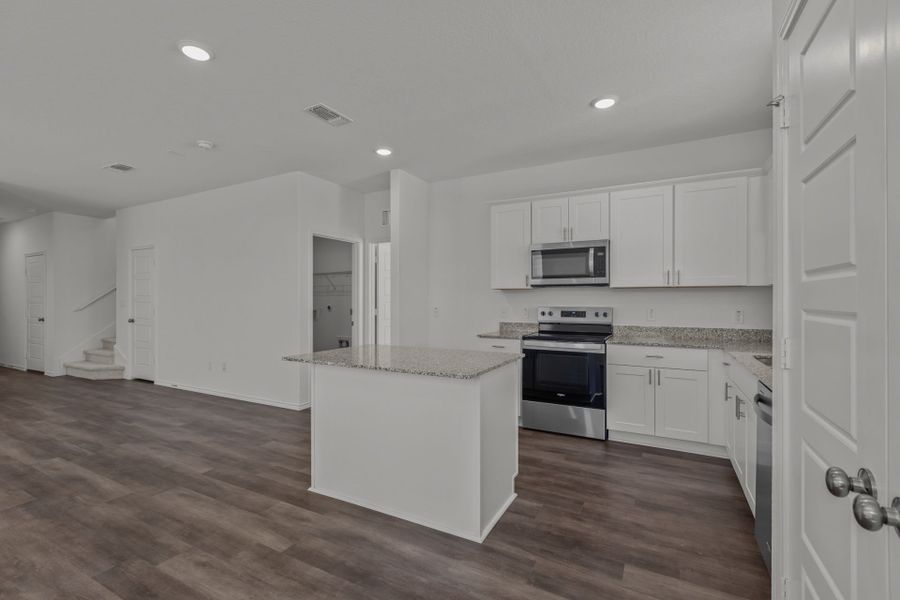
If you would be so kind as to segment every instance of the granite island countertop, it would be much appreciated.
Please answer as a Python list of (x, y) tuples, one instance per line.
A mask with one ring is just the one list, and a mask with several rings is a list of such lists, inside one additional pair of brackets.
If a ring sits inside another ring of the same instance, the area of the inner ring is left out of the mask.
[(519, 353), (494, 352), (402, 346), (365, 345), (282, 357), (283, 360), (310, 364), (375, 370), (410, 374), (459, 379), (473, 379), (496, 369), (520, 360), (523, 355)]
[(719, 349), (728, 353), (739, 363), (748, 369), (761, 381), (771, 389), (773, 380), (772, 367), (764, 364), (754, 358), (754, 356), (772, 356), (773, 352), (771, 330), (757, 329), (667, 327), (615, 326), (613, 336), (607, 339), (607, 345), (623, 345), (709, 349)]

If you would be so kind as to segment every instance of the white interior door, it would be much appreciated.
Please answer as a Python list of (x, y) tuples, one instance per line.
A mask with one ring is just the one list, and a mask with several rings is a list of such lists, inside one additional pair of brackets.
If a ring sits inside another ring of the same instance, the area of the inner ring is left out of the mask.
[(155, 303), (156, 299), (154, 269), (155, 261), (153, 248), (132, 249), (131, 262), (131, 304), (132, 310), (130, 319), (132, 346), (132, 378), (154, 381), (156, 376), (155, 365)]
[(45, 372), (45, 355), (46, 333), (45, 319), (46, 313), (46, 257), (44, 253), (26, 255), (26, 322), (26, 369), (41, 372)]
[(787, 417), (788, 471), (785, 481), (789, 555), (792, 598), (815, 598), (821, 600), (868, 600), (897, 598), (900, 591), (888, 589), (889, 564), (896, 571), (899, 557), (889, 560), (888, 545), (898, 538), (889, 527), (873, 533), (860, 528), (851, 512), (856, 493), (842, 498), (831, 496), (825, 486), (825, 470), (834, 465), (854, 476), (859, 467), (870, 468), (878, 483), (881, 504), (889, 504), (897, 482), (888, 481), (887, 436), (886, 253), (885, 124), (885, 0), (809, 0), (801, 3), (782, 45), (788, 62), (786, 90), (790, 120), (786, 153), (787, 267), (786, 325), (790, 336), (790, 370), (785, 372)]

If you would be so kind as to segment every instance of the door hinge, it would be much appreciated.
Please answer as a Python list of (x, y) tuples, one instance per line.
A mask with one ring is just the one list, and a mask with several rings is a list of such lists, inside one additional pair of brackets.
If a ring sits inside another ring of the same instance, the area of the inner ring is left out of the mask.
[(790, 579), (785, 576), (782, 580), (782, 600), (789, 600), (789, 589)]
[(782, 129), (786, 129), (790, 127), (790, 121), (789, 102), (787, 97), (783, 95), (778, 95), (765, 105), (770, 108), (775, 108), (779, 110), (780, 119), (779, 120), (779, 127)]
[(784, 369), (791, 369), (792, 357), (791, 338), (787, 337), (783, 339), (781, 353), (781, 367)]

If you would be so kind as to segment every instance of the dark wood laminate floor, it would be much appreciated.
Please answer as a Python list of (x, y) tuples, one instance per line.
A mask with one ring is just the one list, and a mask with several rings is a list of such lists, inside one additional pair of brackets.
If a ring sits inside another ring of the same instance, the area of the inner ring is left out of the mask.
[(303, 598), (542, 599), (692, 600), (768, 598), (769, 580), (752, 538), (753, 521), (730, 466), (726, 461), (522, 430), (520, 438), (520, 469), (517, 499), (482, 546), (309, 492), (309, 412), (294, 412), (127, 381), (89, 382), (68, 377), (52, 378), (0, 368), (0, 599), (299, 599)]

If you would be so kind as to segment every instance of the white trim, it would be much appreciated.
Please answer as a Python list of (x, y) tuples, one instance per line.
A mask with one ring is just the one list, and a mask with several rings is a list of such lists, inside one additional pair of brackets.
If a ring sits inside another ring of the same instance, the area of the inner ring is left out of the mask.
[(517, 494), (513, 493), (492, 518), (486, 527), (481, 532), (479, 536), (454, 530), (443, 525), (399, 510), (388, 509), (377, 504), (361, 500), (351, 496), (311, 486), (307, 490), (317, 494), (353, 504), (423, 526), (481, 544), (483, 542), (510, 505), (516, 499)]
[(784, 19), (779, 29), (778, 37), (782, 40), (785, 40), (791, 33), (807, 1), (808, 0), (792, 0), (791, 4), (785, 14)]
[(27, 368), (23, 366), (4, 363), (0, 362), (0, 368), (5, 368), (17, 370), (25, 372), (27, 371)]
[(724, 178), (760, 176), (765, 174), (765, 169), (761, 167), (688, 176), (610, 186), (581, 189), (525, 196), (487, 201), (488, 205), (540, 200), (564, 196), (571, 196), (633, 189), (704, 181)]
[(164, 387), (183, 390), (212, 396), (281, 408), (290, 410), (299, 411), (309, 408), (309, 403), (305, 404), (295, 404), (278, 400), (256, 396), (245, 395), (191, 385), (181, 384), (175, 382), (156, 380), (154, 384)]
[(614, 431), (609, 431), (608, 440), (611, 441), (677, 451), (729, 460), (726, 447), (708, 444), (626, 432)]

